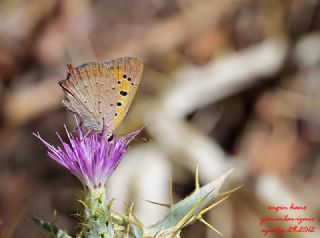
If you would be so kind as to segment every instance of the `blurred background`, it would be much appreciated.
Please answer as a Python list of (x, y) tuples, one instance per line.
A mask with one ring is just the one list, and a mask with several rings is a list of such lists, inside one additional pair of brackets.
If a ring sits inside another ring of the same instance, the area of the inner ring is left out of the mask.
[[(265, 208), (270, 205), (307, 205), (309, 209), (294, 214), (301, 217), (313, 216), (318, 219), (320, 215), (320, 159), (320, 17), (319, 0), (197, 0), (117, 0), (71, 0), (67, 1), (55, 0), (5, 0), (0, 3), (0, 234), (3, 238), (47, 237), (29, 221), (33, 215), (54, 222), (75, 235), (77, 219), (71, 216), (82, 207), (75, 199), (81, 188), (80, 181), (47, 157), (45, 147), (31, 133), (37, 131), (52, 144), (58, 145), (55, 130), (64, 135), (63, 123), (72, 129), (75, 125), (73, 115), (62, 108), (63, 93), (56, 81), (66, 77), (68, 63), (75, 65), (90, 61), (102, 61), (121, 56), (137, 56), (144, 59), (145, 68), (140, 87), (129, 112), (118, 133), (131, 132), (147, 124), (140, 137), (151, 139), (149, 143), (135, 142), (112, 177), (108, 186), (109, 197), (116, 197), (115, 210), (125, 210), (125, 203), (135, 202), (135, 213), (148, 225), (165, 214), (166, 209), (147, 203), (144, 199), (165, 203), (169, 201), (169, 181), (172, 174), (175, 202), (193, 191), (195, 166), (199, 163), (201, 184), (205, 184), (231, 168), (235, 168), (235, 172), (228, 180), (222, 191), (244, 184), (243, 188), (205, 215), (205, 219), (229, 238), (252, 238), (263, 237), (258, 218), (276, 215)], [(196, 223), (184, 230), (182, 237), (220, 237), (202, 224)], [(300, 233), (295, 235), (285, 234), (268, 234), (268, 237), (320, 237), (318, 233)], [(319, 227), (318, 222), (304, 224)]]

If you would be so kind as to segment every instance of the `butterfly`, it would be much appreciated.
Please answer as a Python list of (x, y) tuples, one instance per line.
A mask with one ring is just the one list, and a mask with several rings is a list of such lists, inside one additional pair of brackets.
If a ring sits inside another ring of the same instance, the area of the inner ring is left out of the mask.
[(68, 64), (68, 73), (67, 78), (58, 82), (65, 94), (66, 98), (63, 102), (67, 109), (79, 116), (82, 124), (89, 130), (100, 132), (107, 135), (109, 141), (113, 139), (113, 132), (122, 122), (128, 110), (137, 90), (141, 79), (143, 68), (143, 63), (141, 59), (134, 57), (121, 57), (105, 62), (95, 62), (85, 63), (77, 67)]

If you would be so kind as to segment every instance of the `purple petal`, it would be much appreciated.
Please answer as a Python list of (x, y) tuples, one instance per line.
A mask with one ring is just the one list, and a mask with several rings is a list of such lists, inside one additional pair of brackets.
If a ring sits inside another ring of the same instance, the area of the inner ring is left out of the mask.
[(129, 144), (143, 128), (140, 129), (128, 135), (121, 137), (116, 137), (112, 142), (108, 142), (106, 138), (100, 134), (95, 132), (89, 132), (84, 135), (76, 118), (78, 136), (72, 135), (65, 126), (65, 130), (68, 138), (68, 142), (64, 142), (58, 132), (57, 135), (61, 143), (62, 147), (54, 147), (42, 138), (39, 133), (32, 133), (45, 144), (48, 149), (48, 156), (62, 166), (66, 168), (77, 177), (81, 180), (82, 183), (90, 189), (102, 186), (104, 186), (108, 178), (117, 167), (127, 149)]

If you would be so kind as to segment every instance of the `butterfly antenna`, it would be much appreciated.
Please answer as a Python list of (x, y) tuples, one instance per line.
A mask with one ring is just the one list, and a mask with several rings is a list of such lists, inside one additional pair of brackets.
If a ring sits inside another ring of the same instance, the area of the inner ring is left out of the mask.
[(71, 64), (67, 64), (68, 69), (70, 74), (73, 74), (74, 73), (74, 69), (72, 65)]
[(141, 137), (136, 137), (132, 139), (134, 140), (141, 143), (147, 143), (151, 141), (152, 140), (147, 138)]
[[(136, 136), (138, 137), (135, 137), (131, 140), (136, 141), (142, 143), (147, 143), (151, 141), (152, 140), (147, 138)], [(128, 134), (123, 133), (119, 134), (113, 134), (118, 137), (119, 136), (125, 136)]]

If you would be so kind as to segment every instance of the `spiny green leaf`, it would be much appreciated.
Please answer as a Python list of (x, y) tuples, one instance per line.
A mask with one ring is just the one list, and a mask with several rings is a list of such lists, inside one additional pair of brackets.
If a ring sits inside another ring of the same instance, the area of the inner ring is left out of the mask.
[(72, 238), (66, 232), (60, 229), (54, 224), (50, 222), (47, 222), (41, 219), (36, 218), (32, 218), (33, 222), (38, 226), (46, 231), (48, 231), (50, 234), (52, 238)]
[(161, 220), (155, 224), (145, 228), (145, 235), (151, 236), (164, 237), (170, 234), (171, 235), (177, 236), (183, 227), (187, 225), (198, 218), (198, 214), (200, 218), (204, 211), (206, 211), (208, 207), (212, 208), (211, 204), (219, 195), (220, 188), (225, 180), (230, 174), (232, 171), (232, 169), (221, 176), (217, 179), (202, 187), (201, 188), (197, 187), (198, 182), (197, 180), (198, 172), (196, 172), (196, 187), (194, 192), (187, 197), (181, 201), (173, 205), (169, 210), (166, 216)]

